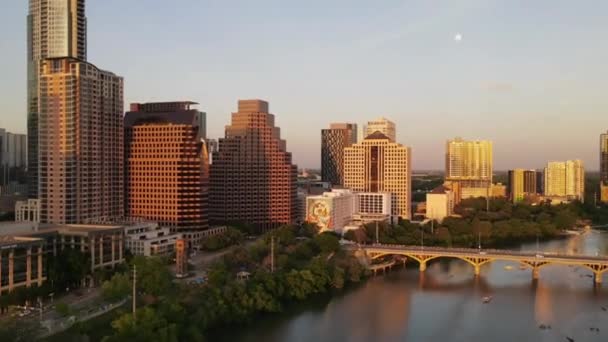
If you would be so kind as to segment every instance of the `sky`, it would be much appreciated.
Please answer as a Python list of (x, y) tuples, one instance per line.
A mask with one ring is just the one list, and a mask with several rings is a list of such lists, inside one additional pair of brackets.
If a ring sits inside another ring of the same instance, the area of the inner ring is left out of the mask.
[[(207, 113), (208, 137), (220, 138), (239, 99), (258, 98), (267, 100), (298, 167), (315, 168), (320, 166), (320, 130), (333, 122), (354, 122), (360, 125), (383, 115), (397, 124), (397, 141), (412, 148), (413, 169), (444, 169), (445, 140), (458, 136), (468, 139), (488, 139), (494, 142), (494, 169), (503, 170), (514, 168), (540, 168), (550, 160), (583, 159), (588, 170), (598, 170), (599, 134), (608, 130), (608, 0), (461, 0), (303, 0), (88, 0), (86, 7), (88, 22), (88, 61), (125, 78), (125, 110), (131, 102), (190, 100), (200, 103), (199, 109)], [(0, 126), (14, 132), (26, 132), (26, 0), (2, 0), (0, 19)]]

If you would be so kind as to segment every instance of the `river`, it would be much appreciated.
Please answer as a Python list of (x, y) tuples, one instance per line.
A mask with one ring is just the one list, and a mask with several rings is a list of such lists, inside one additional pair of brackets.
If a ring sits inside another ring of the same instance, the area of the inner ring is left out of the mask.
[[(577, 341), (608, 341), (608, 310), (608, 289), (608, 272), (603, 276), (604, 286), (594, 286), (590, 271), (582, 267), (548, 266), (541, 268), (539, 281), (533, 283), (530, 269), (521, 270), (516, 263), (496, 262), (482, 266), (480, 277), (475, 277), (471, 266), (463, 261), (446, 259), (430, 263), (425, 273), (420, 273), (415, 266), (395, 269), (384, 276), (373, 277), (360, 286), (328, 299), (319, 299), (291, 308), (284, 314), (266, 316), (256, 320), (251, 325), (227, 331), (213, 339), (217, 341), (252, 342), (296, 342), (437, 341), (567, 341), (569, 337)], [(522, 244), (518, 249), (525, 250), (595, 255), (608, 253), (608, 233), (593, 231), (586, 234), (542, 243)], [(492, 296), (491, 303), (483, 304), (483, 296)], [(551, 328), (540, 329), (541, 324)]]

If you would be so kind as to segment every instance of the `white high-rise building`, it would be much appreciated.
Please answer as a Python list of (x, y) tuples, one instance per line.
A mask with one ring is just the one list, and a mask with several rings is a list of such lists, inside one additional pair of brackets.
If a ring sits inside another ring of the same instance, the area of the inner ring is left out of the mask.
[(461, 198), (478, 197), (485, 197), (489, 196), (493, 177), (493, 147), (491, 141), (478, 140), (470, 141), (459, 138), (447, 141), (446, 146), (446, 164), (445, 181), (452, 183), (458, 183), (458, 186), (454, 186), (453, 189), (458, 189), (455, 194), (457, 203)]
[(566, 197), (569, 199), (583, 200), (585, 188), (584, 186), (585, 180), (585, 175), (583, 163), (581, 160), (569, 160), (564, 162), (557, 162), (553, 161), (548, 163), (544, 173), (545, 177), (545, 196), (552, 197)]
[(378, 119), (366, 122), (368, 123), (365, 126), (365, 133), (363, 139), (372, 134), (376, 132), (379, 132), (383, 134), (388, 137), (391, 142), (396, 142), (396, 130), (395, 123), (383, 117), (378, 118)]

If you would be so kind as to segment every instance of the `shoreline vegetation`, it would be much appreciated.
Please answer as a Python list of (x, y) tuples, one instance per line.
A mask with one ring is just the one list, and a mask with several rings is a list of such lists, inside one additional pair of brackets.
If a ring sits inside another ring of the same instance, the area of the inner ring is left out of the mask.
[[(333, 296), (352, 286), (361, 283), (370, 273), (355, 256), (342, 250), (339, 236), (329, 232), (318, 234), (316, 225), (306, 224), (298, 226), (287, 225), (266, 233), (259, 239), (246, 247), (240, 245), (208, 267), (206, 283), (196, 285), (173, 282), (164, 259), (135, 257), (129, 263), (138, 265), (138, 300), (141, 305), (137, 310), (137, 318), (123, 309), (116, 311), (112, 320), (105, 316), (103, 325), (92, 321), (77, 324), (66, 332), (47, 339), (46, 341), (170, 341), (206, 341), (223, 328), (251, 324), (261, 317), (281, 313), (295, 304), (321, 296)], [(480, 240), (483, 248), (503, 248), (524, 242), (557, 238), (567, 229), (588, 224), (594, 215), (606, 216), (607, 208), (592, 208), (580, 203), (563, 204), (555, 206), (547, 205), (514, 204), (502, 199), (491, 200), (488, 212), (485, 199), (470, 199), (462, 202), (456, 209), (457, 217), (446, 218), (442, 223), (429, 223), (422, 226), (403, 220), (397, 225), (378, 224), (378, 242), (419, 245), (424, 232), (424, 244), (429, 246), (476, 247)], [(127, 297), (131, 291), (128, 273), (124, 271), (115, 274), (103, 284), (103, 295), (109, 299)], [(344, 238), (361, 243), (373, 243), (376, 238), (376, 224), (368, 224), (362, 229), (348, 232)], [(231, 238), (219, 239), (208, 246), (210, 250), (216, 250), (216, 246), (228, 247), (233, 240), (238, 246), (244, 235), (231, 232)], [(274, 272), (271, 271), (271, 240), (274, 240)], [(237, 273), (247, 274), (247, 280), (237, 280)]]

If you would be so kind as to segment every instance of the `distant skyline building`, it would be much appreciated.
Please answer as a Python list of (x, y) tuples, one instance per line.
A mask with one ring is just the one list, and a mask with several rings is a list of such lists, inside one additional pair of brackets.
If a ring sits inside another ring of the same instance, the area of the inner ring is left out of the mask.
[(553, 161), (548, 163), (544, 171), (545, 179), (545, 196), (550, 197), (565, 197), (568, 199), (584, 200), (584, 193), (585, 189), (584, 185), (585, 181), (585, 173), (583, 163), (581, 160), (570, 160), (563, 162), (559, 162)]
[(508, 171), (508, 178), (509, 198), (514, 202), (518, 202), (524, 200), (528, 196), (533, 195), (537, 193), (537, 174), (536, 170), (513, 169)]
[(91, 64), (75, 58), (66, 57), (46, 59), (42, 62), (39, 98), (40, 109), (38, 137), (39, 150), (39, 195), (41, 202), (41, 222), (62, 224), (79, 223), (118, 217), (122, 217), (124, 213), (123, 110), (123, 79), (110, 72), (102, 70)]
[(85, 14), (85, 0), (29, 0), (29, 10), (27, 18), (27, 102), (28, 174), (29, 198), (37, 198), (38, 194), (39, 132), (38, 124), (40, 116), (45, 114), (41, 111), (38, 95), (39, 89), (39, 76), (42, 61), (47, 58), (72, 57), (83, 61), (87, 61), (87, 20)]
[(383, 117), (367, 122), (365, 126), (365, 132), (363, 138), (364, 140), (368, 136), (376, 132), (380, 132), (389, 138), (390, 142), (396, 142), (396, 128), (395, 123)]
[(192, 107), (198, 103), (187, 101), (177, 102), (145, 103), (133, 103), (124, 118), (125, 133), (126, 207), (126, 217), (139, 217), (158, 222), (160, 226), (170, 228), (171, 233), (180, 233), (190, 245), (198, 245), (204, 236), (204, 232), (209, 229), (208, 216), (209, 155), (205, 141), (205, 113)]
[(256, 100), (238, 100), (238, 111), (232, 114), (231, 124), (225, 127), (225, 137), (219, 139), (219, 149), (213, 156), (213, 163), (211, 165), (210, 200), (210, 219), (216, 223), (243, 222), (263, 229), (272, 228), (296, 222), (297, 216), (297, 166), (292, 163), (292, 154), (287, 152), (285, 140), (281, 139), (280, 128), (275, 126), (275, 116), (269, 113), (268, 101)]
[(446, 182), (458, 183), (458, 187), (452, 187), (459, 190), (455, 193), (457, 202), (464, 198), (477, 197), (488, 197), (493, 179), (493, 147), (491, 141), (483, 140), (465, 140), (461, 138), (455, 138), (446, 142), (446, 165), (445, 178)]
[(10, 183), (18, 180), (20, 175), (24, 172), (27, 165), (27, 138), (25, 134), (16, 134), (8, 132), (4, 129), (0, 127), (0, 186), (4, 186)]
[(452, 215), (454, 210), (455, 202), (454, 192), (446, 187), (441, 185), (434, 189), (430, 192), (426, 194), (426, 218), (433, 220), (436, 220), (440, 222), (446, 217)]
[(392, 194), (392, 215), (407, 219), (411, 218), (411, 149), (395, 142), (381, 132), (377, 131), (368, 136), (361, 142), (345, 148), (345, 161), (344, 186), (354, 191), (365, 192), (388, 192)]
[(356, 203), (357, 197), (351, 190), (345, 189), (335, 189), (329, 192), (325, 192), (320, 195), (308, 196), (306, 199), (306, 221), (315, 224), (320, 228), (320, 232), (327, 231), (333, 231), (338, 233), (342, 233), (345, 226), (350, 223), (356, 210)]
[(332, 123), (329, 129), (322, 129), (321, 134), (321, 173), (322, 181), (329, 182), (334, 186), (340, 186), (344, 184), (344, 149), (357, 142), (357, 125), (350, 123)]
[(600, 194), (600, 201), (606, 203), (608, 202), (608, 132), (600, 134), (600, 152), (599, 156), (600, 172), (600, 182), (599, 186)]

